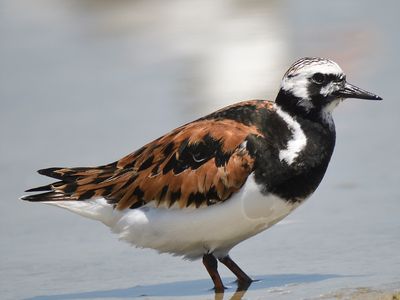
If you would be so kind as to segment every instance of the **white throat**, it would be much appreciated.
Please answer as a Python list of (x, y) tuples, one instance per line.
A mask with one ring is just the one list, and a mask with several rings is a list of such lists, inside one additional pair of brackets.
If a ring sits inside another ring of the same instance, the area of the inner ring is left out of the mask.
[(332, 115), (333, 110), (334, 110), (343, 99), (339, 98), (332, 101), (322, 109), (321, 114), (322, 121), (329, 126), (332, 131), (335, 127)]

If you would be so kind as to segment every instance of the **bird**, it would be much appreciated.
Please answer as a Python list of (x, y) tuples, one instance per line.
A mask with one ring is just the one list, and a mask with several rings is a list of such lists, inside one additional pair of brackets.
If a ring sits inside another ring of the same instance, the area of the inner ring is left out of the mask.
[(304, 57), (293, 63), (282, 78), (279, 91), (274, 101), (268, 100), (247, 100), (226, 107), (179, 127), (112, 163), (94, 167), (55, 167), (38, 170), (39, 174), (54, 178), (55, 182), (29, 190), (22, 200), (45, 203), (61, 207), (87, 218), (102, 222), (123, 240), (139, 248), (148, 248), (192, 260), (201, 259), (212, 280), (216, 293), (224, 292), (225, 287), (218, 271), (218, 263), (224, 264), (237, 278), (238, 287), (243, 290), (247, 289), (253, 281), (230, 257), (230, 250), (239, 243), (269, 228), (287, 216), (313, 194), (323, 178), (334, 150), (336, 135), (332, 112), (339, 103), (348, 98), (356, 98), (370, 100), (382, 100), (382, 98), (347, 82), (345, 74), (338, 64), (329, 59), (316, 57)]

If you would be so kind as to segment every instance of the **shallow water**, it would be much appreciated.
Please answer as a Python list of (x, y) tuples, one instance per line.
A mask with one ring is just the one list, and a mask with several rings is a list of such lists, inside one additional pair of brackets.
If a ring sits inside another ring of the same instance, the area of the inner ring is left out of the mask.
[[(0, 299), (115, 299), (140, 297), (146, 299), (214, 299), (210, 280), (200, 261), (190, 262), (149, 250), (135, 249), (118, 241), (103, 225), (55, 208), (16, 200), (24, 189), (46, 183), (47, 179), (34, 173), (37, 169), (58, 165), (70, 166), (103, 164), (119, 158), (172, 128), (234, 101), (252, 98), (273, 98), (278, 88), (279, 80), (291, 62), (302, 56), (325, 56), (336, 60), (348, 74), (348, 80), (383, 97), (383, 103), (347, 100), (335, 112), (338, 139), (333, 159), (322, 184), (310, 200), (278, 225), (234, 248), (231, 256), (253, 277), (258, 279), (245, 294), (234, 294), (235, 284), (231, 284), (223, 299), (314, 299), (343, 288), (400, 286), (400, 194), (398, 186), (400, 179), (400, 140), (396, 132), (400, 127), (398, 92), (398, 80), (400, 40), (398, 36), (398, 2), (370, 3), (363, 1), (337, 1), (322, 5), (316, 1), (189, 1), (61, 1), (40, 0), (35, 2), (7, 0), (0, 4), (0, 186), (2, 195), (0, 203)], [(233, 281), (232, 274), (220, 267), (225, 282)]]

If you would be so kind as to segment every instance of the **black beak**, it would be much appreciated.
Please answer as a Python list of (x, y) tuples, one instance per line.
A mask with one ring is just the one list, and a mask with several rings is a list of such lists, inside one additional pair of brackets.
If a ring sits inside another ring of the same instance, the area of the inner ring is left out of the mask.
[(382, 98), (374, 94), (357, 87), (351, 84), (346, 82), (343, 88), (338, 91), (336, 95), (343, 98), (356, 98), (370, 100), (382, 100)]

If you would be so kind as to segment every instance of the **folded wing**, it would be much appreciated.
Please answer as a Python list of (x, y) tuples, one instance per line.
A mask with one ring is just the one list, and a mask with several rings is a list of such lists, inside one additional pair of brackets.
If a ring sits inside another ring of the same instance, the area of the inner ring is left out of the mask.
[(172, 207), (177, 206), (181, 208), (193, 206), (198, 207), (210, 205), (227, 200), (234, 193), (238, 191), (254, 168), (254, 160), (246, 149), (246, 138), (250, 135), (261, 135), (255, 126), (242, 123), (238, 121), (224, 118), (211, 119), (201, 119), (178, 128), (117, 161), (107, 165), (96, 167), (70, 168), (51, 168), (39, 170), (40, 174), (59, 179), (54, 183), (30, 190), (26, 192), (44, 192), (26, 196), (21, 199), (31, 201), (83, 201), (96, 198), (104, 198), (117, 209), (137, 208), (153, 201), (158, 206)]

